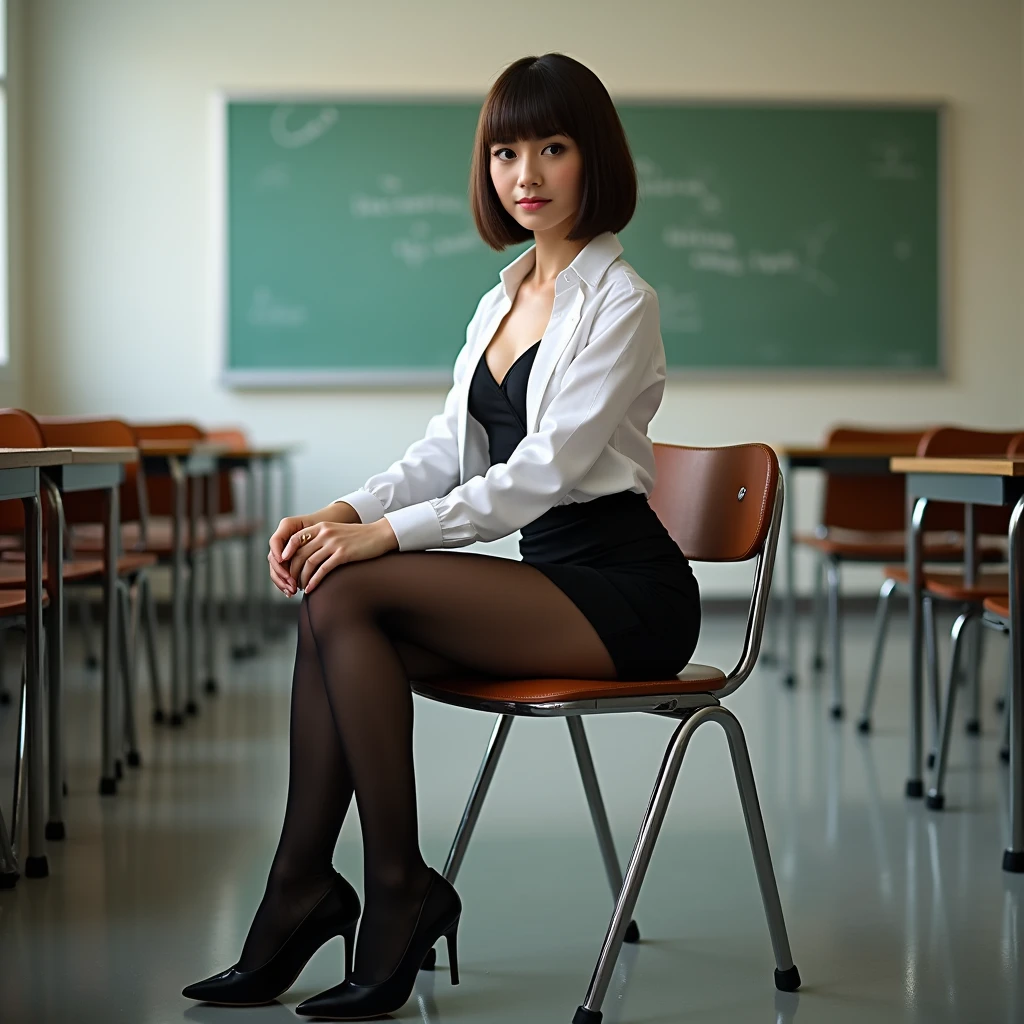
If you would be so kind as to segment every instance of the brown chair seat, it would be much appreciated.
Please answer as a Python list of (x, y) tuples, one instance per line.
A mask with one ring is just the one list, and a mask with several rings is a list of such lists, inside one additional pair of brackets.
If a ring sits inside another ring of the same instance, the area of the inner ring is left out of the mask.
[[(62, 571), (63, 578), (66, 583), (77, 582), (102, 577), (103, 561), (87, 559), (63, 562)], [(8, 589), (15, 588), (25, 589), (26, 584), (26, 576), (24, 558), (15, 559), (5, 556), (0, 562), (0, 588)], [(43, 582), (45, 587), (49, 582), (48, 565), (43, 565)]]
[(264, 527), (262, 520), (233, 515), (217, 516), (215, 527), (215, 536), (217, 540), (227, 540), (245, 538), (262, 531)]
[[(974, 584), (969, 586), (964, 583), (964, 575), (959, 572), (924, 572), (923, 577), (924, 592), (950, 600), (979, 602), (989, 597), (998, 597), (1008, 593), (1008, 573), (981, 573)], [(909, 586), (909, 571), (903, 566), (886, 566), (884, 570), (886, 576), (905, 586)]]
[[(849, 561), (882, 562), (906, 559), (905, 533), (901, 531), (885, 532), (863, 531), (831, 528), (825, 537), (804, 533), (796, 534), (793, 541), (828, 556), (834, 556)], [(962, 561), (964, 553), (962, 536), (957, 535), (951, 538), (948, 533), (925, 534), (923, 550), (926, 561)], [(991, 562), (1005, 560), (1007, 546), (998, 540), (986, 540), (979, 542), (979, 553), (982, 560)]]
[[(145, 552), (133, 552), (119, 556), (117, 570), (119, 577), (129, 577), (156, 564), (158, 560), (156, 555)], [(67, 568), (97, 564), (101, 574), (103, 566), (102, 561), (97, 559), (74, 559), (65, 563), (64, 581), (76, 581), (85, 578), (84, 569), (79, 575), (76, 567), (76, 574), (73, 578), (68, 575)], [(24, 563), (24, 552), (1, 552), (0, 557), (0, 567), (5, 563), (16, 565)], [(0, 573), (6, 571), (0, 568)]]
[(997, 597), (989, 597), (984, 600), (983, 605), (984, 610), (1005, 620), (1009, 620), (1010, 611), (1009, 606), (1009, 597), (1008, 595)]
[[(27, 598), (24, 590), (0, 590), (0, 618), (11, 617), (25, 613), (27, 608)], [(48, 596), (44, 590), (42, 597), (43, 608), (47, 607), (49, 602)]]
[(726, 677), (718, 668), (690, 663), (678, 676), (662, 680), (627, 681), (550, 678), (495, 680), (457, 679), (416, 683), (416, 691), (444, 700), (446, 695), (462, 699), (529, 704), (652, 695), (666, 695), (709, 692), (720, 688)]
[[(122, 544), (124, 549), (136, 553), (145, 552), (155, 554), (159, 559), (169, 558), (173, 551), (173, 536), (170, 520), (149, 520), (147, 526), (145, 547), (141, 549), (141, 529), (139, 523), (127, 523), (122, 526)], [(74, 528), (72, 535), (75, 552), (92, 553), (103, 551), (102, 528), (99, 524), (88, 524)], [(186, 551), (191, 549), (189, 530), (186, 522), (183, 532), (184, 546)], [(203, 548), (207, 546), (205, 530), (200, 529), (198, 547)]]

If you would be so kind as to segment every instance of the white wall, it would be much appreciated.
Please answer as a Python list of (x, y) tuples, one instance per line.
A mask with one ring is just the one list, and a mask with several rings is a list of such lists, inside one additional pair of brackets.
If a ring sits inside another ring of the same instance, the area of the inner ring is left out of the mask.
[[(504, 65), (522, 55), (560, 49), (591, 65), (614, 94), (946, 99), (951, 103), (952, 273), (949, 380), (941, 382), (687, 382), (671, 384), (650, 432), (656, 440), (721, 444), (749, 439), (814, 442), (832, 421), (924, 422), (945, 419), (999, 427), (1023, 420), (1021, 325), (1021, 0), (705, 0), (701, 2), (522, 2), (504, 9), (463, 0), (348, 2), (329, 0), (34, 0), (29, 9), (30, 353), (28, 404), (44, 413), (113, 412), (133, 418), (190, 417), (205, 423), (244, 422), (259, 442), (302, 440), (307, 446), (297, 462), (298, 505), (309, 510), (358, 484), (398, 456), (440, 407), (444, 390), (232, 393), (218, 386), (212, 238), (214, 145), (209, 98), (217, 87), (391, 92), (484, 91)], [(706, 591), (732, 587), (735, 575), (704, 575)], [(488, 547), (497, 554), (516, 551), (510, 539)], [(813, 513), (807, 487), (800, 494), (808, 522)]]

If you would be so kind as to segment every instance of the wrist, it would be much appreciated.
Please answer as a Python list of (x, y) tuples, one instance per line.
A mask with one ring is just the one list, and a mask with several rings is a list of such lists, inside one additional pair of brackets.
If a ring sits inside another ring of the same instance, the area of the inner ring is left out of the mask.
[(396, 534), (386, 518), (383, 518), (372, 524), (371, 528), (377, 530), (383, 542), (387, 547), (387, 550), (399, 550), (400, 545)]

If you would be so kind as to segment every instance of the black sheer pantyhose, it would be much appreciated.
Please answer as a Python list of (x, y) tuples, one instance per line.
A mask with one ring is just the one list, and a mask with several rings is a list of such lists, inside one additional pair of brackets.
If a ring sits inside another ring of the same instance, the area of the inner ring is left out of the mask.
[(244, 971), (263, 964), (330, 884), (332, 852), (354, 790), (364, 841), (364, 905), (358, 933), (353, 980), (364, 985), (382, 980), (392, 973), (412, 933), (429, 877), (419, 846), (412, 739), (413, 703), (409, 680), (459, 676), (616, 678), (615, 666), (598, 634), (574, 603), (543, 574), (528, 564), (496, 556), (450, 552), (395, 552), (335, 568), (302, 602), (293, 685), (289, 791), (282, 833), (263, 900), (250, 929), (239, 967)]

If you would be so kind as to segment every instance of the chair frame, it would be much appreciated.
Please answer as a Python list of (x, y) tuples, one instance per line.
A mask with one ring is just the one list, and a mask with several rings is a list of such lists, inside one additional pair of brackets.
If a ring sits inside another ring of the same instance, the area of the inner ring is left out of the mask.
[[(739, 720), (720, 703), (748, 678), (756, 663), (762, 636), (784, 505), (784, 480), (779, 472), (769, 528), (757, 555), (742, 652), (735, 667), (717, 690), (701, 693), (663, 694), (536, 703), (473, 698), (449, 693), (426, 682), (412, 682), (413, 692), (430, 699), (473, 710), (490, 711), (498, 715), (444, 867), (444, 878), (455, 882), (514, 717), (566, 717), (615, 906), (586, 996), (573, 1018), (573, 1024), (595, 1024), (602, 1019), (601, 1009), (622, 943), (639, 941), (639, 931), (632, 917), (685, 753), (694, 734), (707, 721), (719, 724), (726, 735), (776, 962), (775, 985), (781, 991), (796, 991), (801, 981), (793, 960), (746, 742)], [(671, 736), (625, 872), (621, 872), (581, 715), (642, 712), (680, 720)], [(429, 955), (423, 966), (434, 966)]]

